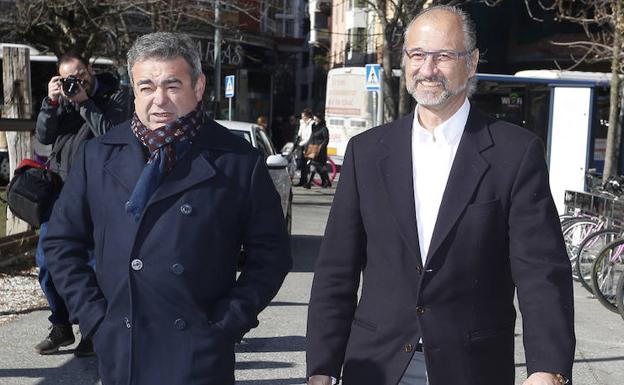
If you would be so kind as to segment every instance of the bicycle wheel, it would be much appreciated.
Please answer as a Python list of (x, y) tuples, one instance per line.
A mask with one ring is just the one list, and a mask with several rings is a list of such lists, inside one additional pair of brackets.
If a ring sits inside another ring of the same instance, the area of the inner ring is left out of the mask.
[(605, 229), (593, 233), (587, 236), (583, 242), (579, 246), (576, 261), (576, 270), (579, 280), (584, 288), (593, 294), (595, 294), (591, 283), (592, 267), (593, 263), (602, 249), (619, 237), (620, 231), (613, 229)]
[(618, 281), (624, 270), (624, 239), (620, 238), (606, 246), (599, 254), (592, 266), (592, 284), (596, 297), (605, 307), (614, 312), (618, 312), (616, 302), (616, 292)]
[(624, 274), (622, 274), (619, 279), (617, 287), (616, 298), (616, 305), (621, 316), (624, 320)]
[(571, 214), (561, 214), (563, 215), (559, 215), (560, 223), (562, 223), (567, 220), (575, 218), (578, 218), (575, 215)]
[(566, 218), (560, 222), (562, 223), (561, 224), (562, 232), (565, 232), (568, 227), (575, 223), (579, 221), (585, 220), (588, 218), (584, 217), (569, 217), (571, 218)]
[(572, 274), (575, 279), (578, 279), (578, 274), (576, 270), (576, 259), (578, 255), (579, 247), (588, 235), (598, 230), (599, 225), (598, 221), (589, 219), (583, 219), (575, 222), (568, 226), (563, 232), (563, 237), (566, 245), (566, 249), (570, 262), (572, 265)]

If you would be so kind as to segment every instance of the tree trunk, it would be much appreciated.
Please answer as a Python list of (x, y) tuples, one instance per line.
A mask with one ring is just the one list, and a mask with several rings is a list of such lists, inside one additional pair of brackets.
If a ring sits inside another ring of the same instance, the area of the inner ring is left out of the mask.
[(622, 5), (619, 0), (616, 6), (616, 10), (614, 26), (613, 57), (612, 56), (611, 71), (612, 79), (611, 79), (609, 125), (608, 128), (604, 169), (603, 174), (603, 182), (607, 180), (609, 176), (617, 175), (617, 154), (616, 149), (617, 145), (616, 141), (619, 116), (620, 87), (619, 64), (622, 40), (620, 33), (622, 29)]
[(382, 49), (382, 54), (383, 80), (384, 88), (383, 86), (384, 123), (390, 122), (396, 119), (396, 102), (394, 89), (395, 89), (392, 79), (392, 62), (391, 58), (392, 54), (391, 48), (391, 41), (388, 40), (386, 35), (384, 33), (384, 46)]
[(410, 113), (411, 95), (407, 92), (405, 71), (403, 69), (401, 72), (399, 88), (399, 105), (398, 118), (402, 117)]
[[(32, 101), (30, 79), (30, 65), (29, 50), (25, 48), (4, 47), (3, 52), (3, 74), (5, 107), (4, 114), (6, 118), (21, 119), (30, 119), (32, 114)], [(16, 167), (22, 159), (31, 157), (31, 132), (7, 132), (6, 136), (9, 153), (10, 169), (10, 177), (12, 178)], [(15, 234), (29, 230), (28, 224), (14, 216), (7, 206), (6, 235)]]

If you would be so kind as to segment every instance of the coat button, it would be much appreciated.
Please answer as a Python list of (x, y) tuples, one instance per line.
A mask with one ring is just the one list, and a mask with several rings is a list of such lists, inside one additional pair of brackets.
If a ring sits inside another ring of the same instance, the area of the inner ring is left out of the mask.
[(178, 330), (184, 330), (186, 327), (187, 326), (185, 321), (184, 320), (179, 318), (174, 321), (174, 327)]
[(182, 264), (176, 263), (171, 266), (171, 271), (176, 275), (180, 275), (184, 272), (184, 268)]
[(131, 324), (129, 318), (127, 317), (124, 318), (124, 323), (127, 329), (130, 329), (131, 328)]
[(423, 315), (425, 312), (425, 308), (421, 306), (417, 306), (419, 307), (416, 307), (416, 314), (419, 316)]
[(419, 274), (422, 274), (423, 269), (422, 268), (418, 266), (416, 269)]
[(143, 266), (143, 262), (139, 259), (133, 259), (131, 263), (131, 268), (136, 271), (137, 271), (141, 270)]
[(409, 353), (413, 351), (413, 345), (410, 343), (406, 343), (404, 346), (404, 351), (407, 353)]
[(180, 209), (181, 213), (185, 215), (190, 215), (192, 212), (192, 206), (189, 204), (186, 203), (182, 205), (181, 204)]

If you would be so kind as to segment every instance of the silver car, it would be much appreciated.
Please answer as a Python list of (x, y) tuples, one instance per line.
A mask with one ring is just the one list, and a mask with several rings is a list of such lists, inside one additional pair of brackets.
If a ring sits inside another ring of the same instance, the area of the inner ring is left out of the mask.
[(289, 235), (291, 231), (292, 213), (292, 174), (292, 155), (289, 153), (277, 154), (271, 142), (261, 127), (253, 123), (235, 121), (217, 120), (216, 122), (227, 128), (233, 133), (245, 139), (255, 147), (265, 154), (266, 163), (275, 186), (281, 198), (282, 209), (284, 214)]

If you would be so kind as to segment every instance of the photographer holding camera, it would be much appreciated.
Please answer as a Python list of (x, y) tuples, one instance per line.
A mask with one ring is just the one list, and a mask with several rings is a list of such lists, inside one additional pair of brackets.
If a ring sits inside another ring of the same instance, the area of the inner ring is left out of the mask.
[[(49, 160), (49, 168), (59, 174), (63, 180), (67, 177), (76, 151), (85, 140), (104, 134), (114, 126), (130, 118), (132, 111), (130, 93), (126, 87), (121, 86), (117, 78), (111, 73), (105, 72), (96, 75), (88, 61), (76, 52), (70, 51), (61, 56), (58, 61), (58, 75), (52, 77), (48, 85), (48, 96), (43, 100), (36, 124), (36, 138), (44, 145), (53, 144), (52, 151)], [(42, 245), (47, 229), (47, 221), (41, 224), (39, 242), (36, 254), (36, 261), (39, 268), (39, 282), (49, 304), (52, 313), (49, 319), (52, 325), (48, 336), (34, 347), (39, 354), (50, 354), (55, 352), (62, 346), (66, 346), (75, 342), (72, 326), (66, 306), (56, 290), (46, 265)], [(94, 355), (91, 339), (83, 338), (73, 353), (78, 357)]]

